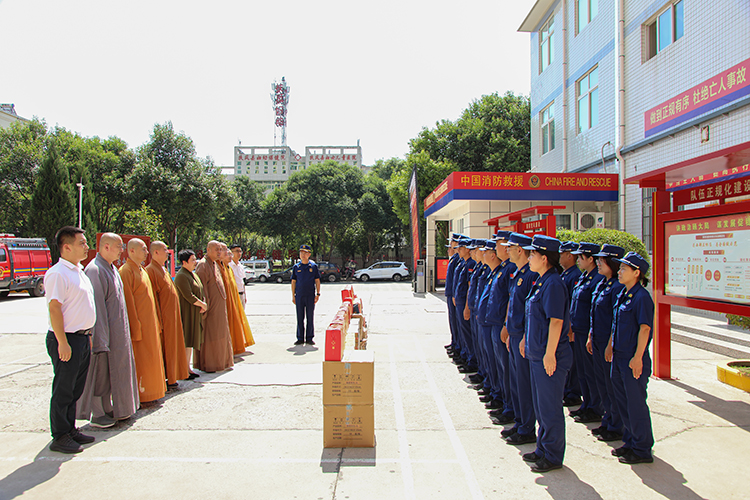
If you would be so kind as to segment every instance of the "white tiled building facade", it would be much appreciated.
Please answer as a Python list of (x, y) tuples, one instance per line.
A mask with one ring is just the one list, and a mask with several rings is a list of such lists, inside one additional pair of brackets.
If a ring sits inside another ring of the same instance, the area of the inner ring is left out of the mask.
[[(750, 66), (750, 0), (538, 0), (519, 30), (531, 32), (531, 168), (540, 172), (602, 172), (617, 173), (626, 178), (722, 151), (750, 141), (750, 86), (736, 91), (746, 84), (745, 68)], [(648, 192), (627, 184), (624, 188), (625, 230), (642, 237), (650, 247), (650, 226)], [(621, 85), (624, 104), (620, 118), (623, 131), (618, 130), (619, 93)], [(618, 64), (620, 40), (618, 25), (623, 27), (622, 66)], [(623, 162), (617, 161), (615, 151), (619, 145)], [(622, 85), (617, 72), (624, 67)]]

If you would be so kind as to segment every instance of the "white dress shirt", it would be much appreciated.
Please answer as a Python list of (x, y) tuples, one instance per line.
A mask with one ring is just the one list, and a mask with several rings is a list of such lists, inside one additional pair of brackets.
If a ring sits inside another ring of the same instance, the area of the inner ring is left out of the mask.
[[(45, 294), (48, 306), (51, 300), (56, 300), (62, 304), (62, 310), (65, 333), (73, 333), (77, 331), (93, 328), (96, 320), (96, 313), (93, 287), (80, 264), (75, 265), (61, 257), (58, 262), (46, 272), (44, 278)], [(50, 321), (50, 330), (53, 330)]]
[(232, 269), (237, 285), (238, 290), (240, 294), (244, 293), (245, 287), (244, 280), (246, 276), (246, 272), (244, 267), (242, 264), (236, 263), (232, 260), (229, 264)]

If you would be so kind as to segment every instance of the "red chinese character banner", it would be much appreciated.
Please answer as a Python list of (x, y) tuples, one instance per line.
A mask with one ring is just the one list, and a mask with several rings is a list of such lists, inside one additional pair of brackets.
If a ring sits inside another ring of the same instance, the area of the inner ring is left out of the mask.
[(709, 79), (648, 110), (644, 113), (645, 135), (647, 137), (671, 128), (694, 117), (750, 94), (750, 83), (747, 79), (746, 70), (750, 63), (750, 58)]

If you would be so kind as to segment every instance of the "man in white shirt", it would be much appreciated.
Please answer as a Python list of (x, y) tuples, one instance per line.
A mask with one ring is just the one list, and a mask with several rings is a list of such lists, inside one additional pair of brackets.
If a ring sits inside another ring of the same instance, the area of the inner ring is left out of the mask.
[(58, 262), (45, 273), (44, 282), (49, 312), (49, 329), (46, 340), (47, 351), (52, 361), (54, 375), (50, 405), (50, 423), (53, 440), (49, 450), (65, 453), (78, 453), (84, 449), (79, 445), (93, 442), (95, 438), (82, 434), (75, 426), (76, 403), (83, 393), (90, 360), (92, 330), (96, 321), (95, 301), (93, 288), (80, 263), (87, 257), (89, 248), (83, 230), (72, 226), (65, 226), (56, 233), (56, 242), (61, 256)]
[(237, 244), (233, 244), (230, 248), (232, 255), (232, 260), (229, 264), (233, 272), (241, 300), (244, 306), (246, 304), (245, 287), (244, 281), (246, 276), (246, 272), (244, 266), (238, 262), (242, 256), (242, 250), (241, 246)]

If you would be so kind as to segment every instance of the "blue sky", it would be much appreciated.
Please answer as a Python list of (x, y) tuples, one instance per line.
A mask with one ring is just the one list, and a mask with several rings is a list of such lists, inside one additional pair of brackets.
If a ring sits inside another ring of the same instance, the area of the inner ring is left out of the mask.
[(14, 103), (19, 116), (36, 116), (87, 136), (119, 136), (134, 148), (146, 141), (154, 123), (170, 121), (194, 140), (199, 156), (211, 156), (218, 165), (231, 165), (238, 139), (245, 145), (273, 145), (274, 115), (269, 95), (272, 82), (284, 76), (291, 88), (287, 132), (289, 145), (304, 155), (305, 145), (353, 145), (360, 139), (365, 163), (406, 154), (409, 139), (441, 119), (455, 119), (472, 100), (493, 92), (529, 93), (529, 35), (516, 32), (534, 0), (402, 1), (357, 2), (332, 0), (287, 2), (162, 0), (111, 2), (99, 0), (0, 0), (0, 18), (3, 22), (0, 56), (3, 68), (0, 102)]

